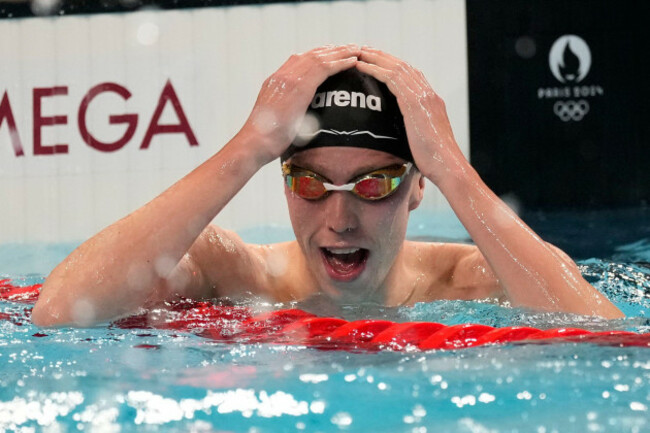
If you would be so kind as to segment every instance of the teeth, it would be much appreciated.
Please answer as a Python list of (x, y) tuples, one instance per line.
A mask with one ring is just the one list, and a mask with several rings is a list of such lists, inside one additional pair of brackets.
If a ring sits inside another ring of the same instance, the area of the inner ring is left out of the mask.
[(326, 248), (326, 250), (333, 254), (349, 254), (354, 253), (360, 250), (359, 248)]

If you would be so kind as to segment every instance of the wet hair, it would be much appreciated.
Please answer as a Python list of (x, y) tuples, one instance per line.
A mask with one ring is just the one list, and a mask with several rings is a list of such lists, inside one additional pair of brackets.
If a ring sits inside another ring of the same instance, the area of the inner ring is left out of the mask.
[(299, 133), (293, 143), (280, 157), (283, 162), (296, 153), (312, 148), (341, 146), (366, 148), (386, 152), (412, 163), (413, 159), (408, 142), (403, 117), (399, 109), (396, 97), (391, 93), (385, 84), (353, 68), (331, 76), (319, 86), (309, 107)]

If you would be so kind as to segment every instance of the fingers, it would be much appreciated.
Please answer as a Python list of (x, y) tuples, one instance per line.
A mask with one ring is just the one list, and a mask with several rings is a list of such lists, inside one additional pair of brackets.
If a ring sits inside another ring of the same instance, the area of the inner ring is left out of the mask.
[(349, 44), (347, 45), (342, 45), (338, 46), (332, 45), (328, 45), (316, 48), (298, 56), (305, 56), (303, 57), (314, 56), (324, 61), (331, 61), (343, 58), (355, 57), (359, 57), (361, 53), (360, 47), (356, 44)]
[(336, 74), (336, 73), (354, 66), (361, 52), (359, 46), (355, 44), (348, 44), (350, 45), (336, 46), (331, 46), (323, 47), (312, 50), (311, 54), (316, 55), (318, 62), (323, 64), (328, 71), (328, 76)]
[[(360, 69), (366, 65), (360, 67), (363, 63), (374, 65), (383, 69), (381, 71), (374, 68), (368, 68), (368, 70), (377, 73), (381, 72), (386, 79), (391, 79), (394, 81), (401, 81), (414, 93), (420, 96), (424, 96), (433, 92), (423, 73), (406, 62), (392, 55), (370, 47), (362, 47), (357, 68)], [(400, 80), (396, 80), (396, 76), (400, 76)], [(376, 75), (375, 78), (380, 79)]]
[(357, 65), (358, 60), (357, 57), (349, 57), (349, 58), (328, 62), (326, 66), (328, 67), (328, 74), (329, 76), (337, 74), (337, 73), (351, 68)]
[(365, 62), (374, 64), (383, 68), (388, 69), (393, 69), (401, 63), (405, 63), (402, 60), (389, 54), (379, 50), (369, 47), (365, 46), (361, 48), (361, 53), (359, 59)]
[(418, 78), (423, 74), (418, 69), (414, 68), (407, 62), (382, 51), (369, 47), (362, 47), (359, 59), (364, 62), (374, 64), (383, 68), (386, 69), (404, 73), (410, 76), (415, 80), (419, 82), (422, 81)]
[(295, 66), (295, 70), (304, 77), (311, 77), (316, 85), (320, 85), (327, 78), (339, 72), (355, 66), (361, 51), (358, 45), (354, 44), (349, 45), (320, 47), (298, 56), (299, 58)]
[(399, 102), (402, 97), (406, 97), (422, 95), (425, 91), (409, 74), (385, 68), (369, 63), (362, 61), (357, 61), (356, 68), (360, 71), (372, 76), (378, 80), (386, 84), (392, 94), (398, 97)]
[(430, 87), (424, 78), (423, 74), (419, 70), (414, 68), (408, 63), (396, 57), (377, 49), (365, 46), (361, 50), (361, 54), (358, 60), (368, 63), (376, 65), (400, 75), (405, 83), (407, 83), (412, 90), (418, 93), (425, 93)]
[(332, 45), (321, 46), (305, 52), (291, 55), (287, 61), (281, 66), (280, 70), (287, 68), (293, 68), (300, 67), (301, 65), (334, 61), (341, 59), (353, 57), (358, 58), (361, 50), (356, 44), (350, 44), (348, 45), (342, 45), (338, 46)]
[(384, 68), (375, 64), (364, 62), (366, 61), (359, 60), (356, 65), (357, 69), (361, 72), (365, 73), (373, 77), (387, 85), (392, 92), (391, 86), (390, 79), (391, 74), (389, 69)]
[(305, 78), (307, 82), (313, 82), (319, 84), (328, 77), (336, 73), (354, 66), (361, 51), (358, 45), (353, 44), (339, 46), (329, 45), (315, 48), (306, 52), (299, 54), (294, 54), (276, 71), (276, 75), (282, 75), (289, 74)]

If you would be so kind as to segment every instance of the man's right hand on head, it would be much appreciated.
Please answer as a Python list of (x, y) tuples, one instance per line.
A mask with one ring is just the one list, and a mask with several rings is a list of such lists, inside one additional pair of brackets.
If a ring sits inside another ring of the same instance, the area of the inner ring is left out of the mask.
[(263, 84), (252, 112), (240, 133), (250, 134), (258, 139), (253, 141), (258, 144), (261, 158), (267, 163), (279, 157), (286, 150), (296, 137), (303, 118), (318, 86), (330, 76), (355, 66), (361, 51), (356, 44), (340, 46), (329, 45), (313, 49), (304, 53), (293, 55), (273, 74)]

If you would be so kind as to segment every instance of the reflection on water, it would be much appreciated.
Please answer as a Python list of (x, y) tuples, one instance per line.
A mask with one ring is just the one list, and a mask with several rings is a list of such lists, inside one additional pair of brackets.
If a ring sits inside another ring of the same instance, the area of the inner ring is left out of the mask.
[[(528, 431), (597, 431), (628, 432), (648, 430), (650, 364), (647, 349), (635, 347), (626, 348), (570, 343), (488, 346), (453, 351), (358, 353), (320, 350), (275, 344), (219, 344), (192, 334), (170, 330), (106, 328), (40, 330), (27, 320), (29, 305), (0, 303), (0, 314), (11, 319), (0, 321), (0, 430), (32, 431), (47, 427), (53, 431), (186, 431), (230, 431), (253, 432), (300, 431), (457, 432), (513, 432), (525, 425)], [(621, 320), (604, 320), (567, 314), (537, 313), (480, 302), (448, 301), (418, 304), (414, 307), (346, 306), (336, 309), (317, 297), (298, 306), (325, 315), (336, 315), (349, 320), (372, 317), (398, 321), (435, 321), (447, 324), (474, 322), (497, 326), (524, 325), (542, 328), (572, 326), (595, 330), (624, 329), (650, 333), (647, 311), (650, 305), (650, 269), (639, 263), (624, 264), (594, 259), (580, 263), (584, 275), (631, 317)], [(250, 306), (259, 310), (289, 306), (261, 305), (251, 302)], [(22, 278), (22, 285), (42, 282), (40, 277)]]

